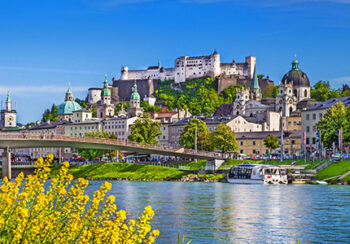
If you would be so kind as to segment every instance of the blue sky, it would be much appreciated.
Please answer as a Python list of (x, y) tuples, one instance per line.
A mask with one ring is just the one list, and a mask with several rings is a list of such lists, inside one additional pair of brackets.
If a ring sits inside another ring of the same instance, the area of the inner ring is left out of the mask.
[(350, 0), (244, 0), (83, 0), (17, 1), (0, 1), (0, 100), (5, 101), (7, 89), (11, 92), (13, 101), (17, 101), (18, 119), (21, 123), (39, 120), (45, 108), (63, 101), (68, 82), (71, 82), (75, 97), (84, 98), (89, 87), (101, 86), (106, 72), (109, 79), (120, 76), (120, 69), (124, 64), (131, 69), (157, 65), (158, 58), (165, 67), (171, 67), (176, 57), (184, 55), (194, 56), (209, 54), (215, 49), (221, 54), (221, 60), (225, 62), (243, 62), (245, 56), (252, 55), (257, 56), (257, 72), (268, 75), (277, 83), (290, 68), (293, 55), (297, 55), (302, 70), (307, 73), (313, 85), (318, 80), (330, 80), (333, 87), (338, 87), (344, 83), (350, 83)]

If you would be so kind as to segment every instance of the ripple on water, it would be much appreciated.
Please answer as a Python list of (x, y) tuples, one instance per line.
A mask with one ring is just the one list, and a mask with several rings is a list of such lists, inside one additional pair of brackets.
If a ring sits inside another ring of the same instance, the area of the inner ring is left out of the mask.
[[(175, 243), (179, 232), (186, 235), (194, 243), (295, 243), (298, 236), (305, 243), (350, 243), (350, 187), (298, 185), (280, 185), (276, 186), (254, 185), (237, 185), (218, 183), (192, 183), (170, 182), (140, 182), (114, 181), (110, 194), (115, 195), (119, 209), (125, 209), (131, 218), (136, 218), (142, 211), (145, 206), (150, 205), (155, 209), (155, 216), (151, 226), (160, 230), (161, 235), (157, 243)], [(90, 185), (87, 190), (90, 194), (98, 188), (102, 181), (90, 181)]]

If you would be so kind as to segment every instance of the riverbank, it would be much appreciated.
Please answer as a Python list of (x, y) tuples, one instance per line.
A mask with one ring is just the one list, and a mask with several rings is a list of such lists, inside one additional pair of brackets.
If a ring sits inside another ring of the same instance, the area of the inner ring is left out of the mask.
[[(325, 180), (330, 183), (333, 184), (346, 184), (350, 185), (350, 173), (346, 176), (343, 175), (349, 172), (350, 172), (350, 161), (341, 161), (339, 162), (335, 162), (330, 165), (317, 173), (317, 179), (320, 180)], [(341, 177), (344, 176), (343, 178)]]
[[(169, 181), (192, 182), (219, 182), (222, 178), (222, 174), (196, 174), (190, 171), (184, 171), (174, 168), (169, 168), (151, 165), (144, 165), (129, 163), (120, 163), (114, 162), (112, 163), (100, 163), (89, 165), (71, 165), (68, 172), (74, 176), (74, 178), (84, 178), (94, 180), (121, 180), (144, 181)], [(52, 166), (51, 176), (54, 176), (58, 174), (60, 166)]]

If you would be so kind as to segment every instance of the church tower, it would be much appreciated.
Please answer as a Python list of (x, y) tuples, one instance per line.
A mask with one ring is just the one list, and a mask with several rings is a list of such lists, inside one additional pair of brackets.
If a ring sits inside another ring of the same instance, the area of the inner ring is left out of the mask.
[(251, 82), (250, 91), (250, 99), (253, 100), (260, 100), (261, 98), (261, 91), (259, 85), (256, 69), (256, 64), (254, 68), (253, 78)]
[(140, 107), (140, 101), (141, 101), (136, 82), (136, 79), (132, 88), (132, 93), (130, 97), (130, 106), (128, 109), (128, 117), (142, 116), (144, 111), (143, 112), (143, 108)]
[(97, 107), (97, 115), (99, 118), (112, 117), (114, 116), (115, 111), (114, 107), (115, 108), (114, 104), (111, 103), (111, 92), (109, 88), (108, 87), (107, 75), (105, 75), (104, 85), (102, 90), (101, 93), (101, 100), (98, 102)]
[(5, 109), (1, 111), (1, 127), (4, 128), (12, 127), (12, 128), (17, 126), (17, 123), (16, 118), (17, 114), (16, 110), (13, 110), (12, 107), (12, 103), (11, 101), (9, 92), (8, 91), (6, 102), (6, 109)]

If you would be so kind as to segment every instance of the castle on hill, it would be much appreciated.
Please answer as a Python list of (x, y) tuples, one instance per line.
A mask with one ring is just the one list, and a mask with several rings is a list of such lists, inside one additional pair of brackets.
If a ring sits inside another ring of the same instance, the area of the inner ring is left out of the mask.
[(188, 79), (193, 79), (207, 76), (215, 78), (223, 74), (228, 75), (234, 75), (242, 78), (252, 79), (253, 74), (256, 61), (256, 57), (250, 56), (246, 57), (244, 63), (236, 63), (234, 60), (230, 63), (221, 63), (220, 55), (216, 50), (212, 53), (213, 54), (195, 57), (183, 56), (179, 57), (175, 60), (174, 67), (170, 68), (165, 68), (161, 66), (160, 62), (158, 62), (158, 66), (151, 66), (144, 70), (131, 70), (126, 66), (122, 67), (120, 80), (144, 80), (150, 78), (163, 81), (168, 79), (173, 80), (177, 83), (185, 82)]

